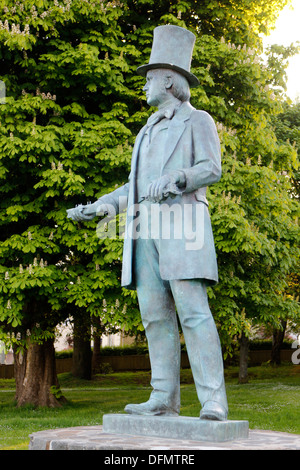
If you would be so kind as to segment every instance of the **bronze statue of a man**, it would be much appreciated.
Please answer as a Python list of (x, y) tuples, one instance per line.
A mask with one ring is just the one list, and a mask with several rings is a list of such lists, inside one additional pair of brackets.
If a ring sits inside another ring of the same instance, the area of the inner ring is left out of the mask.
[(153, 390), (148, 401), (140, 404), (130, 404), (125, 407), (126, 413), (148, 415), (178, 415), (180, 408), (180, 345), (177, 318), (177, 313), (180, 321), (199, 400), (202, 406), (199, 419), (226, 420), (228, 411), (224, 380), (223, 363), (218, 333), (208, 304), (206, 288), (218, 282), (218, 275), (215, 249), (206, 196), (206, 187), (218, 181), (221, 176), (220, 144), (214, 122), (206, 112), (197, 110), (190, 104), (190, 88), (198, 85), (199, 81), (190, 71), (192, 53), (195, 41), (194, 34), (183, 28), (171, 25), (155, 27), (153, 44), (149, 63), (138, 68), (138, 73), (146, 77), (145, 91), (148, 105), (159, 107), (138, 134), (133, 151), (130, 177), (128, 183), (92, 204), (71, 209), (68, 215), (75, 220), (87, 220), (104, 213), (119, 213), (121, 200), (127, 200), (127, 216), (123, 255), (122, 286), (137, 290), (141, 315), (148, 342), (152, 376), (151, 383)]

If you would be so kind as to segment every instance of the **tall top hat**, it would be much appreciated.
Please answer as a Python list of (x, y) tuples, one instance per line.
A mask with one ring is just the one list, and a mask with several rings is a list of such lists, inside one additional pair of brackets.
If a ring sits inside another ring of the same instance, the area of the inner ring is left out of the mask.
[(164, 26), (159, 26), (154, 29), (153, 42), (149, 63), (141, 66), (137, 68), (137, 73), (145, 77), (148, 70), (162, 68), (175, 70), (183, 75), (188, 80), (190, 87), (195, 87), (199, 85), (199, 80), (190, 71), (193, 49), (196, 37), (193, 33), (183, 28), (173, 25), (162, 25)]

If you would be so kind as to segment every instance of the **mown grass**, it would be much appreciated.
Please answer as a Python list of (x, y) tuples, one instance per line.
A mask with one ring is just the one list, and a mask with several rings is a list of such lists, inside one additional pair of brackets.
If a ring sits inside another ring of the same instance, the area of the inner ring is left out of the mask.
[[(129, 372), (95, 376), (91, 381), (75, 379), (71, 374), (60, 374), (59, 379), (63, 393), (68, 401), (63, 407), (54, 409), (42, 408), (35, 408), (31, 406), (16, 408), (14, 401), (14, 380), (0, 380), (0, 450), (28, 449), (29, 435), (34, 432), (52, 428), (60, 428), (76, 426), (101, 425), (103, 414), (122, 412), (126, 404), (131, 402), (136, 403), (147, 400), (151, 391), (150, 384), (150, 372)], [(238, 368), (229, 368), (225, 370), (226, 385), (230, 412), (229, 419), (241, 419), (248, 420), (251, 429), (262, 429), (287, 432), (300, 434), (300, 366), (286, 365), (276, 367), (264, 366), (249, 368), (249, 383), (242, 385), (237, 384)], [(188, 416), (199, 416), (200, 408), (190, 370), (183, 370), (181, 376), (181, 399), (182, 403), (181, 414)]]

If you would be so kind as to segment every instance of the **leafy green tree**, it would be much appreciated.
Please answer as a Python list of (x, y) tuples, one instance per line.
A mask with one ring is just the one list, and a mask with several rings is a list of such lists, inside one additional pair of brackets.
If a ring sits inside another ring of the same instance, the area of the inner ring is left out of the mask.
[[(280, 142), (290, 142), (297, 152), (298, 162), (299, 160), (300, 138), (300, 102), (293, 104), (285, 101), (282, 112), (273, 119), (276, 135)], [(298, 331), (300, 324), (300, 316), (290, 318), (287, 316), (281, 323), (282, 328), (275, 328), (273, 332), (272, 353), (271, 361), (276, 364), (280, 364), (280, 351), (283, 341), (285, 332), (290, 326)], [(288, 277), (287, 286), (284, 293), (288, 299), (292, 298), (299, 302), (299, 284), (300, 282), (299, 261), (293, 272)], [(290, 176), (291, 186), (289, 190), (290, 197), (292, 197), (299, 206), (300, 190), (300, 178), (299, 167)]]
[[(0, 326), (2, 334), (13, 343), (16, 353), (17, 403), (56, 406), (61, 399), (54, 364), (53, 343), (55, 326), (70, 315), (98, 316), (103, 324), (111, 321), (110, 308), (118, 298), (119, 306), (113, 320), (126, 328), (141, 328), (134, 292), (120, 292), (122, 239), (98, 239), (95, 221), (80, 225), (66, 218), (66, 209), (80, 202), (92, 201), (127, 181), (134, 138), (150, 113), (142, 92), (143, 79), (135, 74), (136, 67), (148, 61), (151, 48), (153, 28), (159, 24), (170, 23), (188, 27), (197, 34), (193, 66), (193, 72), (201, 79), (201, 87), (193, 91), (192, 104), (209, 112), (217, 122), (223, 150), (223, 179), (210, 190), (209, 198), (219, 264), (220, 284), (210, 293), (212, 309), (219, 327), (224, 348), (230, 351), (234, 337), (245, 333), (253, 321), (277, 323), (287, 310), (290, 316), (296, 315), (296, 301), (282, 298), (287, 274), (293, 270), (297, 253), (296, 202), (288, 197), (291, 181), (282, 171), (293, 173), (296, 163), (295, 149), (290, 144), (276, 141), (269, 117), (279, 111), (280, 90), (272, 90), (273, 81), (272, 70), (264, 67), (260, 59), (262, 46), (260, 34), (266, 32), (288, 0), (197, 1), (137, 0), (114, 1), (58, 0), (20, 1), (0, 0), (0, 47), (1, 77), (7, 88), (6, 104), (0, 104), (0, 225)], [(103, 310), (104, 297), (109, 308)]]
[[(292, 143), (277, 139), (271, 118), (280, 111), (283, 93), (279, 83), (275, 83), (271, 68), (265, 67), (254, 49), (245, 45), (228, 42), (224, 37), (218, 44), (210, 37), (209, 42), (214, 43), (215, 60), (206, 65), (214, 80), (210, 86), (203, 87), (208, 99), (203, 107), (210, 111), (219, 123), (219, 131), (223, 152), (223, 175), (220, 183), (210, 188), (211, 213), (218, 258), (220, 282), (211, 293), (211, 305), (218, 323), (223, 345), (228, 354), (232, 349), (235, 337), (240, 337), (243, 345), (247, 346), (247, 337), (253, 324), (261, 324), (279, 328), (286, 318), (299, 318), (299, 303), (295, 297), (287, 297), (285, 293), (289, 277), (299, 262), (299, 228), (298, 221), (299, 209), (298, 202), (290, 197), (298, 166), (297, 153)], [(223, 107), (215, 107), (222, 100)]]
[[(66, 209), (80, 201), (96, 198), (126, 180), (130, 162), (132, 138), (130, 130), (124, 123), (127, 112), (126, 100), (130, 100), (134, 94), (126, 85), (124, 74), (129, 68), (124, 57), (136, 53), (133, 47), (124, 43), (118, 20), (123, 12), (118, 4), (99, 1), (92, 3), (77, 0), (70, 2), (1, 2), (2, 20), (0, 24), (0, 50), (2, 77), (7, 89), (6, 103), (0, 106), (1, 201), (0, 206), (1, 240), (0, 251), (0, 273), (1, 279), (0, 318), (2, 334), (8, 334), (16, 352), (17, 402), (20, 406), (26, 402), (54, 406), (58, 404), (57, 395), (50, 392), (57, 385), (53, 348), (55, 326), (71, 314), (103, 315), (102, 304), (103, 298), (115, 300), (120, 274), (121, 240), (99, 243), (94, 222), (83, 226), (66, 219)], [(126, 320), (131, 317), (129, 307)], [(128, 296), (127, 305), (132, 302)], [(21, 353), (24, 360), (18, 360)]]
[[(268, 64), (264, 65), (260, 56), (263, 51), (261, 33), (267, 33), (278, 13), (288, 2), (230, 2), (205, 2), (177, 2), (161, 19), (192, 29), (198, 36), (194, 52), (193, 71), (201, 80), (201, 87), (192, 91), (192, 104), (209, 112), (217, 122), (223, 151), (223, 176), (220, 182), (209, 189), (210, 209), (218, 257), (220, 282), (211, 293), (211, 306), (218, 324), (226, 354), (231, 352), (236, 337), (247, 338), (252, 324), (266, 324), (278, 328), (287, 316), (294, 319), (299, 317), (299, 304), (296, 299), (285, 295), (289, 274), (299, 262), (298, 204), (289, 197), (298, 163), (296, 151), (290, 143), (277, 140), (271, 118), (280, 112), (285, 86), (285, 69), (288, 57), (298, 51), (292, 44), (288, 49), (280, 46), (270, 48), (268, 55)], [(150, 22), (155, 15), (158, 21), (163, 2), (158, 2), (155, 9), (149, 13), (151, 2), (142, 3), (134, 2), (138, 10), (137, 26), (145, 22), (147, 14)], [(146, 38), (146, 29), (137, 27), (134, 33), (141, 39)]]

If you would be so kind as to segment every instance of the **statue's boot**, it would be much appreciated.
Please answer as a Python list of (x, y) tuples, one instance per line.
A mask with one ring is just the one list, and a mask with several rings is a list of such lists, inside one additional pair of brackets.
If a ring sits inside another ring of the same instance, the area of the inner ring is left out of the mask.
[(207, 401), (203, 406), (200, 413), (200, 419), (223, 421), (227, 419), (227, 409), (224, 408), (220, 403), (212, 401)]
[(163, 403), (151, 397), (148, 401), (140, 404), (129, 404), (125, 407), (125, 411), (130, 414), (144, 415), (161, 416), (163, 415), (168, 416), (177, 416), (178, 414), (176, 411), (168, 407)]

